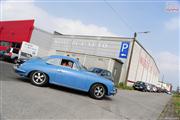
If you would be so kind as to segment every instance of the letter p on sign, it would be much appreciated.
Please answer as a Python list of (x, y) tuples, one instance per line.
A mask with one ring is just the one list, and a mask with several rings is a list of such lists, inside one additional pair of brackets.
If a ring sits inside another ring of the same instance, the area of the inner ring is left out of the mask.
[(119, 58), (125, 58), (126, 59), (128, 55), (129, 46), (130, 42), (122, 42), (121, 45), (120, 51)]

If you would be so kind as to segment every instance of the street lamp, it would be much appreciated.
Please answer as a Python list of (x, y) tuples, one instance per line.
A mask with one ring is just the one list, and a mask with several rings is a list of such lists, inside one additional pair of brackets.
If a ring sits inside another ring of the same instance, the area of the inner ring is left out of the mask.
[(129, 74), (129, 72), (131, 65), (130, 65), (132, 60), (132, 56), (134, 48), (134, 44), (136, 40), (137, 34), (146, 34), (151, 32), (149, 31), (146, 31), (142, 32), (135, 32), (134, 35), (132, 43), (132, 48), (131, 49), (130, 56), (128, 64), (127, 72), (125, 82), (126, 86), (127, 84)]
[(143, 32), (135, 32), (134, 35), (134, 40), (137, 36), (137, 34), (146, 34), (151, 32), (149, 31), (145, 31)]

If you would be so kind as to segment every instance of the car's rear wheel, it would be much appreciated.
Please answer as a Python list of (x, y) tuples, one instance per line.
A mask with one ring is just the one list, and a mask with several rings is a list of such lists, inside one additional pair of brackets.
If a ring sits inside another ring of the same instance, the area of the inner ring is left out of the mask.
[(105, 95), (106, 91), (105, 87), (101, 84), (94, 84), (90, 89), (90, 91), (89, 92), (91, 97), (97, 99), (102, 99)]
[(40, 71), (35, 71), (30, 74), (31, 83), (34, 85), (39, 86), (43, 86), (47, 85), (48, 81), (48, 76), (44, 73)]

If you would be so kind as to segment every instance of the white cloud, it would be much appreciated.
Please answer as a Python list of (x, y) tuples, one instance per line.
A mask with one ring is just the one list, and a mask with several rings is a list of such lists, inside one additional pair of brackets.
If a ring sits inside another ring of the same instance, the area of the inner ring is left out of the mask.
[(173, 89), (176, 89), (177, 86), (180, 86), (180, 81), (179, 77), (180, 73), (180, 58), (179, 56), (167, 51), (163, 51), (165, 52), (161, 52), (156, 55), (157, 65), (158, 65), (160, 69), (161, 75), (164, 75), (165, 77), (165, 82), (167, 82), (172, 83), (174, 87)]
[(53, 16), (49, 14), (44, 10), (35, 5), (33, 1), (29, 2), (13, 2), (5, 1), (0, 4), (2, 4), (1, 13), (2, 13), (1, 18), (3, 20), (10, 20), (29, 19), (35, 19), (35, 26), (40, 28), (51, 32), (55, 30), (63, 34), (70, 34), (89, 35), (95, 35), (114, 36), (118, 36), (111, 32), (105, 27), (99, 26), (92, 24), (85, 24), (79, 20), (75, 20), (69, 19)]
[(157, 58), (159, 59), (157, 59), (159, 67), (160, 67), (162, 71), (175, 71), (179, 70), (180, 65), (179, 67), (180, 58), (178, 56), (166, 51), (164, 52), (162, 52), (157, 55)]
[(167, 20), (164, 24), (166, 29), (173, 31), (174, 30), (178, 30), (180, 27), (179, 21), (180, 21), (179, 17), (173, 17), (175, 18), (171, 18), (168, 22)]

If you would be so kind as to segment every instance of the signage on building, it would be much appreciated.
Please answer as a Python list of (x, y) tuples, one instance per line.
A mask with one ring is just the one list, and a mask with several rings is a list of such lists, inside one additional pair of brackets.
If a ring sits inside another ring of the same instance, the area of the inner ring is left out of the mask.
[(25, 42), (23, 41), (19, 54), (19, 58), (25, 57), (28, 58), (35, 56), (37, 56), (38, 52), (38, 48), (40, 48), (38, 46), (31, 43)]
[(128, 53), (130, 42), (122, 42), (121, 45), (120, 51), (119, 58), (125, 58), (125, 60), (128, 56)]

